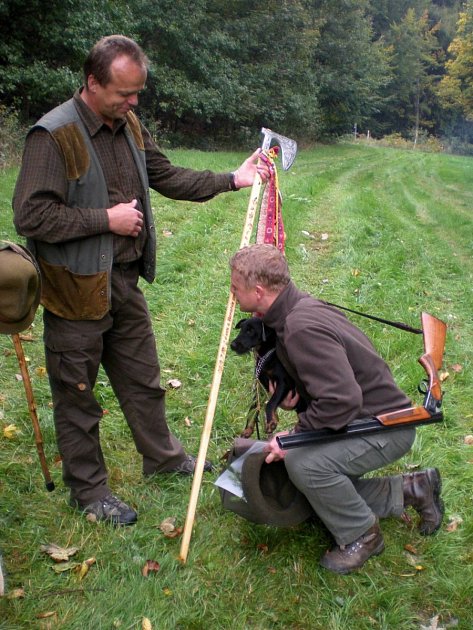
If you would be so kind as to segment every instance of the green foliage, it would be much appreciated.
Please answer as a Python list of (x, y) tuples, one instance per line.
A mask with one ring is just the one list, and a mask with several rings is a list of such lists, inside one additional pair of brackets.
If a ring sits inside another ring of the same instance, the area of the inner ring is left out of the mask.
[[(41, 313), (37, 313), (31, 341), (24, 341), (47, 457), (57, 489), (49, 494), (44, 489), (22, 382), (17, 381), (18, 366), (9, 336), (0, 335), (0, 531), (8, 594), (24, 587), (25, 598), (0, 598), (0, 629), (55, 627), (70, 630), (123, 628), (138, 630), (145, 616), (159, 630), (247, 629), (264, 630), (418, 630), (421, 626), (470, 630), (473, 625), (472, 598), (471, 446), (464, 442), (465, 435), (473, 433), (473, 350), (472, 295), (473, 265), (471, 159), (357, 144), (302, 150), (289, 173), (280, 172), (287, 255), (293, 277), (300, 287), (332, 302), (418, 326), (420, 312), (425, 309), (448, 323), (443, 387), (445, 423), (419, 429), (413, 451), (386, 471), (393, 474), (427, 466), (440, 466), (447, 517), (438, 535), (423, 538), (412, 524), (390, 518), (382, 521), (387, 550), (354, 575), (331, 575), (318, 566), (318, 559), (332, 541), (315, 522), (287, 530), (253, 525), (222, 509), (214, 483), (217, 473), (204, 475), (187, 564), (177, 562), (181, 539), (165, 539), (158, 525), (171, 515), (183, 526), (191, 488), (191, 480), (165, 476), (143, 480), (139, 457), (105, 375), (100, 373), (96, 393), (107, 414), (102, 418), (101, 437), (113, 490), (140, 512), (137, 526), (120, 530), (88, 522), (69, 507), (58, 462), (48, 384), (44, 372)], [(143, 286), (149, 303), (161, 358), (163, 381), (178, 377), (183, 386), (166, 394), (169, 424), (191, 453), (198, 450), (229, 289), (228, 258), (239, 246), (250, 191), (239, 191), (196, 205), (153, 196), (159, 240), (157, 282)], [(252, 396), (253, 361), (228, 351), (209, 446), (209, 455), (216, 464), (243, 426)], [(424, 374), (417, 360), (423, 350), (420, 338), (352, 315), (388, 362), (398, 383), (418, 402), (417, 386)], [(55, 573), (52, 561), (40, 551), (41, 543), (80, 547), (74, 560), (97, 559), (83, 580), (75, 572)], [(175, 151), (169, 155), (177, 165), (229, 171), (246, 156), (242, 154)], [(8, 169), (0, 177), (0, 238), (15, 239), (10, 204), (17, 170)], [(144, 579), (140, 571), (148, 558), (161, 563), (160, 571)], [(3, 428), (14, 423), (22, 432), (11, 439), (4, 438)], [(291, 426), (293, 414), (282, 414), (281, 427)], [(447, 523), (456, 517), (458, 528), (447, 532)]]
[(473, 120), (473, 6), (472, 2), (467, 2), (458, 22), (456, 35), (448, 49), (450, 56), (446, 64), (446, 73), (439, 86), (439, 92), (445, 106), (450, 109), (461, 111), (469, 120)]

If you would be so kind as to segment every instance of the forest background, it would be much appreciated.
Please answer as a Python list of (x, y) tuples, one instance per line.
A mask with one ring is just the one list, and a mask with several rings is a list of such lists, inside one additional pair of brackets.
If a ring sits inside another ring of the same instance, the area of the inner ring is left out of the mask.
[(473, 2), (457, 0), (257, 0), (109, 0), (0, 0), (0, 167), (16, 151), (21, 151), (20, 129), (69, 97), (82, 82), (82, 63), (90, 47), (103, 35), (120, 32), (139, 41), (152, 62), (147, 85), (140, 102), (140, 116), (164, 146), (187, 146), (206, 150), (254, 146), (256, 130), (265, 125), (305, 143), (358, 133), (375, 138), (403, 139), (435, 149), (473, 155)]

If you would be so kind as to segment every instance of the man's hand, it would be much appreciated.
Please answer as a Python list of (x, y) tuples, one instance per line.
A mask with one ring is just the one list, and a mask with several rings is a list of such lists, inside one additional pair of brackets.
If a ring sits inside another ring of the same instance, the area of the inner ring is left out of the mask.
[(250, 157), (246, 159), (234, 173), (235, 186), (238, 188), (242, 188), (252, 186), (255, 178), (257, 172), (263, 182), (267, 181), (270, 175), (269, 168), (266, 163), (259, 159), (262, 150), (259, 147)]
[[(294, 394), (292, 389), (281, 402), (279, 406), (283, 409), (289, 411), (294, 409), (299, 401), (300, 397), (298, 392), (294, 389)], [(269, 381), (269, 392), (272, 396), (274, 393), (276, 388), (273, 381)]]
[(286, 435), (290, 432), (286, 431), (277, 433), (265, 447), (264, 450), (269, 453), (265, 459), (265, 461), (267, 464), (284, 459), (287, 451), (282, 450), (279, 446), (275, 437), (280, 436)]
[(137, 209), (138, 200), (134, 199), (128, 203), (120, 203), (112, 207), (107, 210), (110, 231), (121, 236), (128, 236), (137, 237), (140, 232), (141, 232), (143, 224), (143, 213)]

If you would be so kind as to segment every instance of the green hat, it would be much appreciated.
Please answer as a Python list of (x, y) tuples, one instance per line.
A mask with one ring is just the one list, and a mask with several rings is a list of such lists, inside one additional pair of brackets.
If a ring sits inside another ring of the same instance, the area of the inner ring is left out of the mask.
[(27, 329), (33, 321), (40, 299), (41, 285), (39, 268), (32, 254), (25, 248), (17, 244), (7, 241), (0, 241), (0, 333), (15, 334)]
[[(267, 464), (265, 460), (268, 452), (256, 452), (248, 455), (244, 461), (241, 470), (241, 484), (244, 497), (244, 501), (226, 490), (220, 491), (223, 506), (249, 521), (256, 523), (282, 527), (288, 527), (298, 525), (314, 514), (313, 510), (306, 498), (294, 485), (290, 480), (283, 460)], [(230, 455), (229, 463), (235, 458), (241, 456), (255, 441), (248, 439), (236, 438), (233, 451)]]

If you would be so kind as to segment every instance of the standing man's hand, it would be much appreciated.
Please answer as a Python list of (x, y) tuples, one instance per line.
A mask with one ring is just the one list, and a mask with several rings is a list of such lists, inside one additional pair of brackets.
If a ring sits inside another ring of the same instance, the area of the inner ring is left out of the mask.
[(134, 198), (131, 202), (125, 203), (120, 203), (108, 209), (107, 210), (110, 231), (121, 236), (128, 236), (137, 237), (141, 231), (143, 226), (143, 213), (137, 209), (138, 201)]
[(280, 448), (275, 437), (280, 436), (286, 435), (290, 432), (286, 431), (284, 432), (280, 432), (276, 434), (266, 446), (264, 450), (269, 453), (265, 459), (265, 461), (267, 464), (284, 459), (286, 452)]
[(270, 173), (268, 165), (263, 160), (259, 159), (262, 151), (259, 147), (250, 157), (246, 159), (234, 173), (234, 181), (236, 188), (242, 188), (252, 186), (257, 172), (263, 182), (267, 181), (269, 179)]

